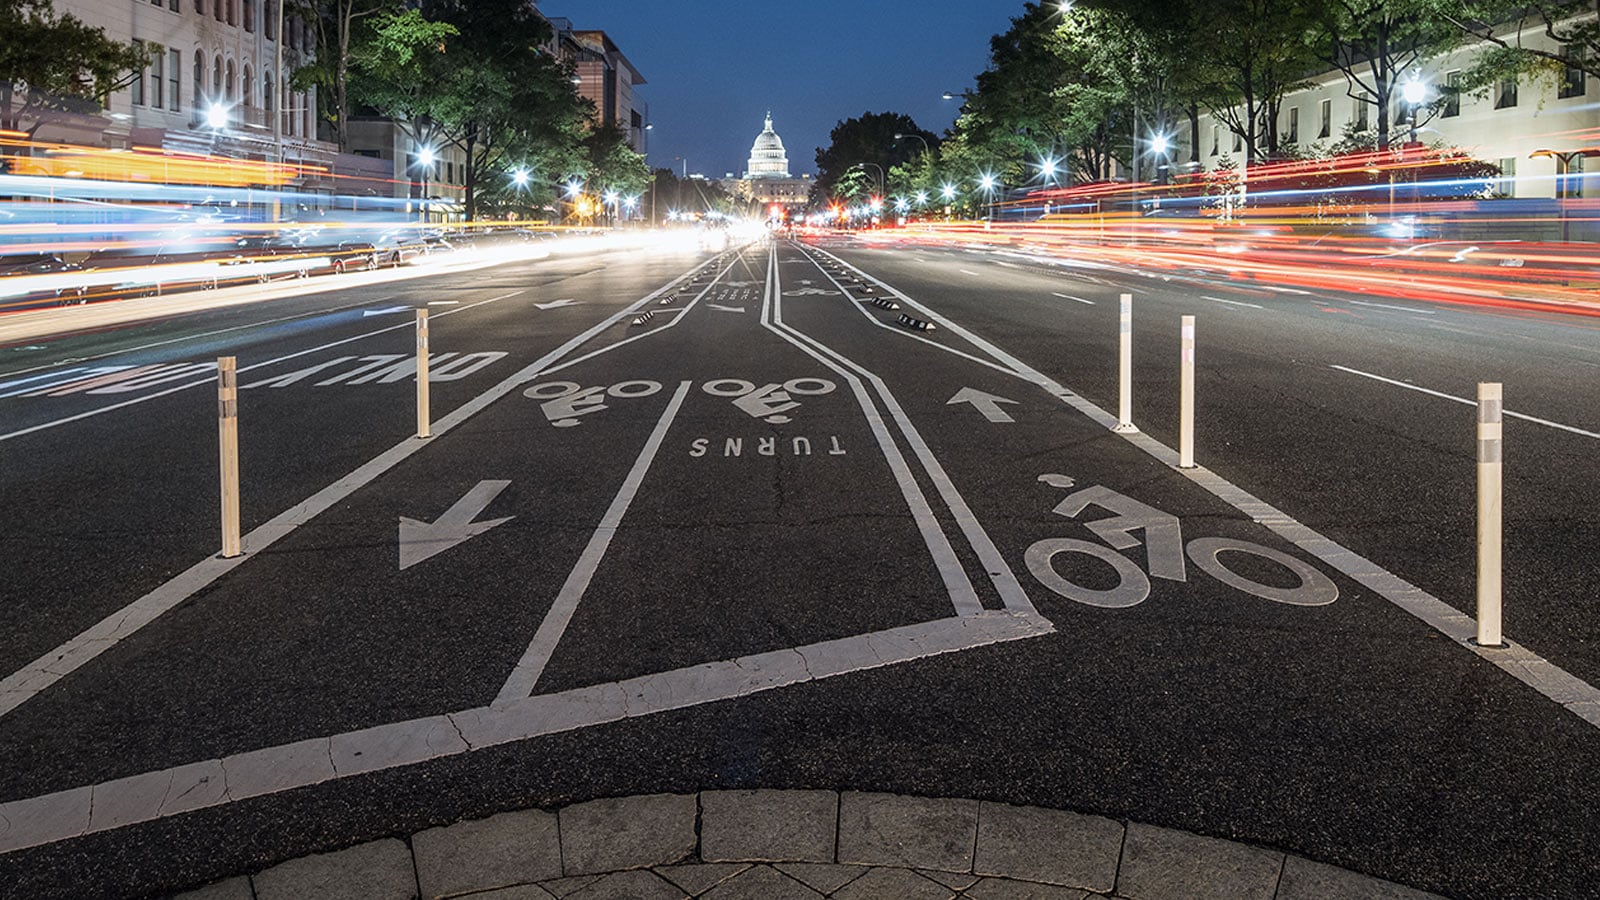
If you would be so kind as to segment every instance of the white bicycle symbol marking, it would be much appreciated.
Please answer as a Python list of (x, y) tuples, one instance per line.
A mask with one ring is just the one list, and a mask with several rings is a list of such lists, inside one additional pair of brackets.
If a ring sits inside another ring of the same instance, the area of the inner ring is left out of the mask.
[[(1033, 543), (1023, 557), (1030, 572), (1042, 585), (1061, 596), (1089, 606), (1116, 609), (1134, 607), (1149, 597), (1152, 577), (1186, 583), (1185, 556), (1200, 569), (1231, 588), (1274, 602), (1298, 606), (1319, 606), (1333, 603), (1338, 598), (1338, 586), (1318, 569), (1303, 560), (1253, 542), (1231, 538), (1203, 537), (1184, 543), (1178, 518), (1102, 486), (1093, 486), (1074, 492), (1054, 508), (1053, 512), (1072, 519), (1092, 505), (1116, 515), (1083, 524), (1110, 547), (1071, 538), (1049, 538)], [(1067, 579), (1054, 566), (1056, 556), (1066, 553), (1079, 553), (1104, 562), (1116, 572), (1116, 585), (1102, 589), (1087, 587)], [(1297, 577), (1300, 584), (1289, 588), (1263, 584), (1230, 568), (1223, 560), (1222, 553), (1248, 554), (1281, 566)], [(1134, 562), (1117, 551), (1137, 547), (1141, 542), (1129, 532), (1143, 530), (1149, 575)], [(1072, 479), (1058, 475), (1044, 475), (1038, 480), (1056, 487), (1072, 487)]]

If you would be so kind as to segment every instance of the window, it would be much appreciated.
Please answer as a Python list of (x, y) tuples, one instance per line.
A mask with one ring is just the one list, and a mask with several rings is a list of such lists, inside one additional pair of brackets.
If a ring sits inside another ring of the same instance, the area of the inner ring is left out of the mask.
[(224, 4), (227, 0), (212, 0), (213, 10), (214, 17), (216, 21), (221, 22), (225, 21), (225, 15)]
[(226, 64), (226, 71), (223, 94), (226, 99), (231, 102), (235, 97), (235, 68), (233, 60), (229, 60)]
[(1517, 106), (1517, 82), (1514, 76), (1499, 82), (1496, 86), (1494, 109), (1511, 108)]
[(1586, 73), (1581, 67), (1584, 61), (1584, 46), (1568, 44), (1562, 49), (1562, 56), (1568, 61), (1558, 91), (1558, 98), (1583, 97), (1586, 91)]
[(180, 110), (181, 52), (172, 48), (169, 52), (168, 71), (168, 88), (167, 109), (174, 111)]
[(1288, 112), (1288, 130), (1286, 136), (1286, 142), (1292, 144), (1297, 144), (1299, 140), (1299, 107), (1291, 107)]
[[(133, 73), (133, 78), (130, 84), (131, 101), (133, 105), (140, 106), (145, 104), (145, 71), (141, 69)], [(132, 42), (136, 49), (143, 49), (143, 42), (136, 39)]]
[(1369, 106), (1363, 99), (1355, 99), (1354, 104), (1352, 122), (1354, 130), (1358, 132), (1365, 132), (1370, 128)]
[(212, 88), (211, 95), (214, 100), (223, 97), (223, 58), (218, 54), (214, 59), (213, 70)]
[(194, 0), (194, 11), (204, 17), (205, 14), (204, 0)]
[(264, 111), (268, 116), (270, 125), (270, 117), (276, 108), (272, 75), (269, 70), (263, 73), (262, 94)]
[(1514, 195), (1515, 191), (1514, 185), (1516, 174), (1517, 159), (1513, 157), (1499, 159), (1498, 163), (1502, 174), (1496, 185), (1496, 190), (1507, 195)]
[(1331, 131), (1331, 111), (1332, 99), (1325, 99), (1320, 102), (1319, 113), (1319, 122), (1318, 139), (1324, 139), (1330, 137)]
[(264, 14), (263, 19), (263, 32), (268, 40), (277, 40), (277, 3), (273, 0), (266, 0), (263, 7)]
[(191, 103), (194, 109), (198, 111), (202, 106), (204, 95), (204, 60), (202, 52), (197, 50), (193, 56), (193, 86)]
[(1460, 115), (1460, 108), (1462, 72), (1457, 70), (1447, 73), (1445, 86), (1442, 92), (1442, 102), (1440, 110), (1441, 117), (1446, 118), (1456, 117)]
[(1220, 126), (1213, 124), (1211, 134), (1212, 137), (1210, 155), (1217, 156), (1220, 151)]
[(237, 13), (239, 0), (226, 0), (227, 4), (227, 20), (229, 25), (233, 26), (237, 26)]
[(180, 0), (168, 0), (168, 8), (174, 12), (181, 12), (181, 7)]
[(256, 7), (255, 0), (243, 0), (243, 19), (244, 29), (248, 32), (253, 33), (256, 29)]
[(1243, 145), (1242, 136), (1237, 132), (1233, 132), (1231, 150), (1235, 153), (1241, 152)]
[(1561, 196), (1572, 198), (1581, 198), (1583, 194), (1583, 175), (1585, 158), (1579, 155), (1573, 157), (1568, 164), (1563, 182)]
[(162, 46), (151, 44), (149, 48), (151, 63), (151, 76), (149, 88), (150, 106), (160, 110), (164, 105), (165, 59), (165, 50)]
[(299, 49), (297, 19), (290, 18), (285, 21), (285, 39), (289, 49)]
[(240, 93), (243, 105), (248, 109), (254, 108), (254, 89), (255, 83), (251, 66), (247, 64), (243, 67), (243, 74), (240, 86)]

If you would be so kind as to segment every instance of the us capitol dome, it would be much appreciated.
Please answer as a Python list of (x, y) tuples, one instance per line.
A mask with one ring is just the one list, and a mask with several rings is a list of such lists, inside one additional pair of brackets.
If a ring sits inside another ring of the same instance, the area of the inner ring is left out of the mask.
[(764, 130), (758, 135), (752, 147), (745, 178), (752, 179), (778, 178), (785, 179), (790, 178), (787, 155), (781, 139), (774, 129), (770, 111), (766, 116)]

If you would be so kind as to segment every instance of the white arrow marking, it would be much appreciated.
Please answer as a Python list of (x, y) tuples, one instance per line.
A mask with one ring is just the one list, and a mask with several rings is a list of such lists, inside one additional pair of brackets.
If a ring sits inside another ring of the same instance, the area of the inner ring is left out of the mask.
[(963, 388), (945, 404), (952, 405), (965, 402), (971, 404), (992, 423), (1008, 423), (1016, 421), (999, 407), (1001, 403), (1016, 404), (1016, 401), (970, 388)]
[(554, 301), (547, 303), (535, 303), (534, 305), (539, 308), (545, 310), (564, 307), (577, 304), (579, 300), (567, 298)]
[(472, 521), (511, 483), (505, 480), (486, 480), (478, 483), (433, 523), (420, 522), (406, 517), (399, 518), (399, 569), (404, 570), (514, 518), (508, 517), (477, 522)]
[(736, 307), (720, 305), (719, 304), (707, 303), (708, 308), (726, 312), (743, 313), (745, 310), (741, 307)]
[(371, 310), (364, 310), (362, 314), (365, 317), (393, 314), (412, 311), (412, 307), (406, 306), (393, 307)]

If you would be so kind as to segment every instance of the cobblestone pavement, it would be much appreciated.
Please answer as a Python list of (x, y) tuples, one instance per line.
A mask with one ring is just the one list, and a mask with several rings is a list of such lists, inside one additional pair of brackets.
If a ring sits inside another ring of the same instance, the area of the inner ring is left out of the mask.
[(1280, 852), (1157, 827), (1062, 811), (978, 801), (830, 791), (755, 790), (653, 795), (591, 801), (551, 812), (530, 808), (288, 861), (253, 875), (240, 875), (180, 896), (180, 900), (373, 900), (470, 896), (479, 900), (648, 900), (691, 897), (713, 900), (788, 900), (792, 898), (976, 898), (980, 900), (1080, 900), (1091, 897), (1203, 900), (1407, 900), (1436, 896)]

